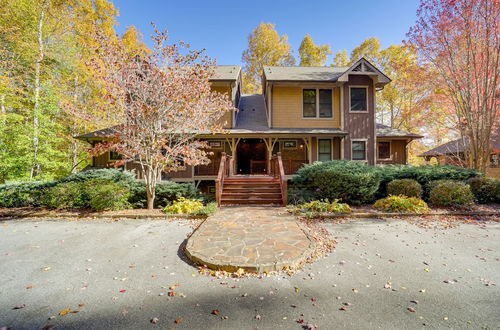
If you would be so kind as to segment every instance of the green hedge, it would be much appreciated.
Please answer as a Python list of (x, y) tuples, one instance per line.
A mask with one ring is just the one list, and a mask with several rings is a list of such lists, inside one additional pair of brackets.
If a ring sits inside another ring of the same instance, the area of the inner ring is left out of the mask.
[(323, 199), (336, 200), (336, 199), (350, 204), (357, 205), (370, 202), (374, 200), (374, 196), (379, 187), (380, 179), (375, 167), (358, 162), (344, 161), (328, 161), (326, 162), (317, 162), (303, 167), (297, 172), (297, 176), (292, 181), (292, 189), (307, 194), (309, 200), (319, 200)]
[(403, 195), (408, 197), (412, 197), (421, 198), (423, 190), (421, 185), (417, 181), (410, 179), (397, 179), (388, 183), (387, 187), (387, 191), (388, 195)]
[[(452, 180), (458, 182), (464, 182), (472, 178), (482, 177), (482, 173), (478, 171), (450, 165), (430, 165), (420, 166), (398, 165), (372, 166), (357, 162), (345, 161), (330, 161), (326, 162), (318, 162), (305, 166), (298, 171), (297, 175), (289, 185), (289, 203), (298, 204), (314, 200), (327, 199), (339, 199), (354, 205), (371, 202), (376, 198), (382, 198), (388, 195), (388, 183), (395, 180), (415, 180), (423, 189), (423, 197), (428, 200), (431, 183), (438, 180)], [(399, 194), (395, 188), (392, 194)], [(418, 191), (414, 194), (418, 197)]]
[[(146, 190), (144, 182), (137, 181), (132, 172), (124, 171), (117, 169), (99, 169), (80, 172), (56, 181), (46, 182), (25, 182), (0, 185), (0, 207), (20, 207), (29, 206), (34, 207), (43, 206), (51, 208), (79, 208), (110, 209), (125, 208), (131, 206), (143, 209), (146, 205)], [(199, 191), (190, 183), (177, 183), (169, 181), (157, 184), (155, 207), (163, 207), (182, 197), (187, 198), (200, 198)], [(113, 196), (112, 190), (118, 192)]]
[[(157, 208), (162, 208), (169, 205), (174, 201), (181, 199), (179, 198), (194, 199), (199, 199), (200, 195), (199, 190), (189, 183), (178, 183), (170, 181), (159, 183), (156, 187), (156, 197), (154, 207)], [(131, 195), (128, 201), (136, 208), (145, 208), (147, 204), (146, 185), (142, 182), (137, 181), (130, 186)]]
[(477, 202), (482, 204), (489, 203), (500, 203), (500, 180), (492, 178), (481, 177), (479, 178), (472, 178), (467, 181), (475, 198)]
[[(387, 196), (387, 184), (392, 181), (398, 179), (411, 179), (417, 181), (424, 189), (430, 181), (443, 180), (466, 181), (471, 178), (476, 177), (481, 177), (483, 174), (477, 170), (464, 168), (450, 165), (427, 165), (421, 166), (399, 165), (387, 165), (385, 166), (376, 166), (376, 170), (381, 180), (380, 188), (376, 194), (380, 197)], [(428, 192), (426, 189), (424, 197), (428, 196)]]
[(445, 181), (437, 184), (431, 189), (429, 198), (431, 203), (436, 206), (450, 207), (457, 208), (466, 208), (474, 204), (474, 196), (470, 190), (470, 186), (462, 182)]

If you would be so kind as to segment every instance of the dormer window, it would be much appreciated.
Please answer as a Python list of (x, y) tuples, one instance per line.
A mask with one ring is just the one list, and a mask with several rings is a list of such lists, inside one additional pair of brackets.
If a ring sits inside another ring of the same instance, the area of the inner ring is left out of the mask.
[(333, 111), (332, 110), (332, 89), (303, 89), (303, 118), (332, 118)]
[(352, 87), (351, 85), (350, 90), (350, 111), (353, 112), (367, 112), (368, 110), (368, 87), (362, 86), (364, 87)]

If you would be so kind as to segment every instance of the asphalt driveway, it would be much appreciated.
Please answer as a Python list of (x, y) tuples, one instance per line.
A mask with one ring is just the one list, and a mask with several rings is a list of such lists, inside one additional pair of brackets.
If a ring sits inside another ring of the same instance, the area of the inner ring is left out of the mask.
[(309, 324), (323, 329), (500, 329), (500, 223), (463, 224), (456, 228), (442, 229), (424, 229), (403, 221), (360, 220), (342, 224), (325, 224), (338, 243), (335, 252), (311, 265), (298, 274), (259, 278), (223, 279), (199, 275), (196, 270), (182, 259), (179, 246), (193, 229), (185, 222), (169, 222), (157, 220), (83, 221), (47, 220), (0, 221), (0, 328), (23, 329), (59, 328), (74, 329), (300, 329)]

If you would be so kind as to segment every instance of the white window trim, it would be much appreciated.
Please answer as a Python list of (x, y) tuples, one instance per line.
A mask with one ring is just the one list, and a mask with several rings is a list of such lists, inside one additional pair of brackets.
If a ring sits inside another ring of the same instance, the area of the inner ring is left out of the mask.
[[(349, 113), (368, 113), (370, 109), (369, 100), (369, 86), (367, 85), (350, 85), (349, 88)], [(354, 88), (365, 88), (366, 90), (366, 103), (367, 109), (365, 110), (361, 110), (355, 111), (357, 110), (351, 110), (351, 89)]]
[[(334, 118), (334, 88), (315, 88), (313, 87), (309, 88), (303, 87), (305, 88), (302, 88), (302, 119), (308, 120), (312, 119), (313, 120), (333, 120)], [(332, 106), (332, 116), (330, 117), (320, 117), (319, 114), (319, 90), (321, 89), (322, 90), (329, 89), (331, 90)], [(304, 96), (304, 92), (303, 91), (306, 89), (315, 89), (316, 91), (316, 116), (314, 117), (304, 117), (304, 109), (303, 104), (304, 106), (304, 99), (303, 101)]]
[(317, 161), (321, 161), (319, 159), (319, 141), (322, 140), (330, 140), (330, 161), (333, 160), (333, 138), (326, 138), (318, 137), (317, 140), (317, 153), (316, 157)]
[[(367, 156), (368, 150), (368, 139), (351, 139), (350, 144), (350, 159), (351, 161), (368, 162), (368, 154)], [(361, 160), (357, 160), (353, 159), (353, 142), (365, 142), (365, 159)]]
[[(386, 141), (376, 141), (376, 159), (379, 160), (391, 160), (393, 159), (392, 154), (392, 141), (388, 140), (390, 141), (384, 140)], [(390, 153), (388, 158), (379, 158), (379, 147), (380, 146), (377, 144), (381, 142), (385, 142), (389, 143), (389, 147), (390, 147), (389, 151)]]

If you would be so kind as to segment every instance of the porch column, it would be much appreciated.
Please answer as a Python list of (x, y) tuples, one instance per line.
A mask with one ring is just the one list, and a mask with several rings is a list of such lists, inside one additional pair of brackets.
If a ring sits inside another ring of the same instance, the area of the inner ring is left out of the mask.
[(276, 143), (278, 140), (278, 138), (272, 138), (273, 137), (266, 139), (267, 138), (263, 138), (264, 141), (266, 145), (268, 153), (267, 162), (267, 173), (270, 174), (271, 172), (271, 164), (272, 152)]
[(312, 162), (312, 138), (310, 137), (303, 137), (304, 142), (306, 146), (308, 159), (309, 164), (313, 163)]
[(226, 138), (226, 140), (228, 143), (231, 151), (231, 155), (233, 159), (233, 164), (234, 164), (233, 168), (233, 172), (236, 173), (236, 156), (237, 146), (241, 139), (242, 138)]

